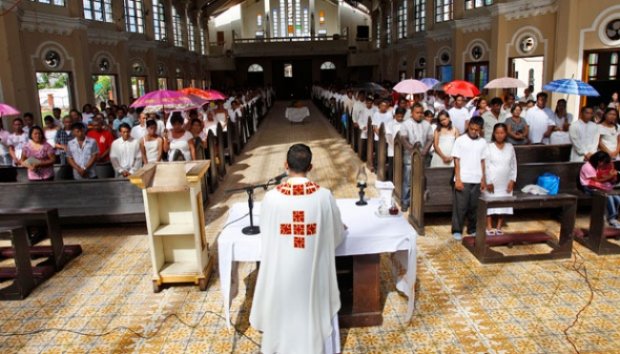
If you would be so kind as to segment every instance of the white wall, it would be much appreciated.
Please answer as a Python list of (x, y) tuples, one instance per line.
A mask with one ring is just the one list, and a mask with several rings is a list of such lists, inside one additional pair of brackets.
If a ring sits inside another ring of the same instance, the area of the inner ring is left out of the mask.
[[(535, 96), (538, 92), (542, 91), (543, 82), (543, 71), (544, 57), (540, 56), (541, 57), (517, 58), (514, 59), (515, 69), (515, 77), (519, 79), (529, 85), (529, 72), (532, 68), (534, 71), (534, 90), (533, 95)], [(522, 97), (524, 93), (524, 88), (519, 88), (517, 91), (517, 96)]]
[(344, 2), (340, 10), (340, 21), (341, 33), (345, 32), (347, 27), (350, 40), (349, 42), (352, 43), (355, 41), (357, 26), (365, 25), (369, 27), (369, 37), (372, 33), (371, 21), (370, 16), (352, 7), (345, 3)]
[(231, 48), (232, 44), (232, 32), (235, 31), (237, 37), (243, 37), (243, 26), (241, 16), (241, 6), (237, 4), (215, 18), (209, 21), (208, 25), (209, 29), (209, 41), (213, 42), (217, 41), (217, 32), (222, 31), (224, 34), (225, 43), (224, 48), (226, 50)]

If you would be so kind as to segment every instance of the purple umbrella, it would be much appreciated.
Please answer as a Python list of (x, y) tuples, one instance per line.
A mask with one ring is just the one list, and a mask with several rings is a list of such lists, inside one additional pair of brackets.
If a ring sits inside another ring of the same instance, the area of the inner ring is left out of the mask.
[(420, 80), (423, 83), (430, 89), (432, 89), (436, 84), (440, 83), (440, 81), (436, 79), (432, 78), (424, 78)]
[(130, 106), (134, 108), (141, 107), (146, 107), (161, 106), (164, 111), (178, 111), (187, 110), (199, 107), (206, 102), (190, 97), (187, 95), (177, 91), (165, 90), (160, 90), (156, 91), (150, 92), (139, 98)]

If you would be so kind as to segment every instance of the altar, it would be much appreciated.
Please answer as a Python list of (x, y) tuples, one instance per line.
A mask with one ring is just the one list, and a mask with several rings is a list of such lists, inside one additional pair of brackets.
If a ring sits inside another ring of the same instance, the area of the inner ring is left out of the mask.
[[(343, 222), (348, 227), (343, 241), (336, 250), (342, 306), (339, 315), (341, 327), (381, 325), (382, 313), (380, 287), (380, 254), (389, 253), (396, 289), (408, 297), (408, 305), (405, 320), (410, 320), (413, 313), (415, 293), (417, 240), (417, 233), (403, 216), (380, 216), (376, 214), (380, 200), (370, 200), (366, 206), (355, 206), (355, 199), (338, 199), (337, 203), (340, 209)], [(241, 233), (241, 229), (249, 224), (248, 207), (246, 203), (237, 203), (232, 206), (225, 227), (220, 234), (217, 242), (218, 246), (219, 275), (227, 325), (230, 326), (230, 303), (237, 293), (238, 279), (233, 262), (259, 262), (261, 255), (261, 235), (247, 236)], [(260, 203), (255, 203), (253, 215), (257, 226), (260, 215)], [(340, 276), (348, 271), (340, 267), (348, 268), (352, 278), (343, 281)]]
[(308, 107), (303, 106), (301, 107), (290, 107), (286, 108), (285, 115), (286, 119), (290, 121), (292, 123), (303, 123), (303, 122), (310, 114)]

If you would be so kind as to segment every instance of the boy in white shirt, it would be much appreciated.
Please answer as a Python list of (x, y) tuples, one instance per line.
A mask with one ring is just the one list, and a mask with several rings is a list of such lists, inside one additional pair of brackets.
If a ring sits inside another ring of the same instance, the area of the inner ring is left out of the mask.
[(367, 149), (367, 142), (369, 130), (372, 134), (372, 127), (367, 126), (370, 118), (371, 120), (377, 108), (373, 104), (375, 99), (371, 96), (368, 96), (366, 99), (364, 108), (360, 110), (358, 117), (357, 123), (359, 127), (360, 131), (360, 137), (359, 144), (361, 144), (362, 160), (366, 161)]
[(480, 193), (486, 189), (485, 166), (485, 160), (488, 155), (488, 146), (484, 138), (481, 137), (481, 132), (485, 121), (479, 117), (474, 117), (469, 122), (466, 134), (463, 134), (455, 141), (452, 152), (452, 156), (454, 159), (454, 186), (452, 220), (452, 233), (455, 240), (461, 240), (465, 221), (467, 217), (467, 226), (469, 234), (475, 234), (476, 228), (477, 209)]

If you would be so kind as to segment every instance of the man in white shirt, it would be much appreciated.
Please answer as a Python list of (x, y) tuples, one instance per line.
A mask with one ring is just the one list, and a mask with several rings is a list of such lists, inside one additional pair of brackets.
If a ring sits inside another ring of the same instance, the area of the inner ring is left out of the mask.
[[(141, 167), (142, 162), (139, 139), (134, 139), (130, 134), (131, 130), (128, 124), (122, 123), (119, 128), (120, 137), (115, 140), (112, 144), (110, 152), (110, 161), (115, 171), (117, 177), (127, 177), (137, 171)], [(146, 119), (142, 113), (141, 115), (141, 119)]]
[(482, 116), (484, 122), (483, 131), (485, 140), (490, 143), (492, 139), (493, 131), (494, 128), (497, 123), (502, 123), (505, 121), (501, 115), (501, 108), (503, 103), (500, 97), (494, 97), (490, 102), (490, 110), (484, 113)]
[(549, 137), (553, 131), (553, 127), (555, 126), (554, 117), (554, 112), (546, 106), (548, 94), (541, 92), (537, 94), (536, 101), (536, 105), (528, 110), (525, 116), (526, 123), (529, 125), (529, 138), (530, 144), (540, 144), (545, 142), (544, 139)]
[[(145, 113), (140, 113), (139, 118), (139, 125), (135, 126), (132, 128), (130, 128), (131, 132), (130, 134), (133, 139), (139, 140), (145, 136), (146, 134), (146, 123), (147, 117)], [(119, 133), (120, 131), (120, 125), (119, 127)]]
[(372, 117), (376, 111), (377, 108), (373, 105), (374, 99), (372, 96), (368, 96), (365, 102), (365, 106), (359, 111), (358, 116), (357, 124), (360, 130), (360, 140), (362, 155), (362, 160), (366, 161), (367, 147), (367, 143), (369, 129), (371, 132), (373, 128), (368, 126), (368, 122)]
[(448, 112), (451, 119), (454, 127), (456, 127), (460, 134), (464, 133), (466, 129), (467, 123), (469, 121), (470, 117), (469, 111), (464, 107), (465, 103), (465, 98), (461, 95), (457, 95), (455, 99), (455, 105)]
[(501, 108), (501, 111), (502, 121), (504, 121), (512, 116), (511, 112), (512, 108), (515, 104), (515, 96), (513, 93), (509, 93), (505, 95), (504, 99), (504, 103)]
[(526, 103), (531, 100), (535, 100), (535, 99), (532, 93), (533, 93), (534, 90), (532, 86), (528, 86), (524, 91), (524, 95), (518, 100), (521, 102)]
[(583, 107), (578, 120), (569, 126), (569, 134), (572, 145), (570, 160), (574, 162), (581, 162), (586, 161), (598, 150), (599, 138), (599, 128), (597, 124), (592, 121), (594, 113), (593, 109), (590, 107)]
[(466, 217), (467, 219), (468, 234), (475, 234), (476, 230), (477, 212), (478, 201), (481, 191), (486, 190), (485, 164), (485, 160), (488, 156), (488, 145), (485, 140), (480, 138), (484, 120), (478, 116), (471, 119), (467, 132), (456, 139), (452, 151), (452, 156), (454, 159), (454, 194), (452, 216), (452, 230), (453, 238), (458, 241), (462, 239), (462, 234)]
[(433, 143), (433, 133), (431, 125), (424, 119), (424, 111), (423, 106), (419, 103), (415, 103), (411, 109), (411, 119), (404, 121), (400, 127), (400, 140), (404, 147), (403, 160), (403, 182), (402, 193), (401, 208), (405, 213), (409, 207), (410, 199), (411, 155), (413, 153), (414, 147), (418, 142), (421, 146), (422, 157), (426, 157)]
[(394, 115), (393, 119), (388, 122), (385, 126), (385, 130), (387, 146), (387, 158), (388, 162), (387, 179), (393, 182), (394, 158), (394, 141), (396, 134), (400, 132), (400, 127), (404, 121), (404, 117), (407, 111), (403, 108), (396, 108), (394, 111)]

